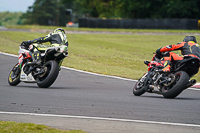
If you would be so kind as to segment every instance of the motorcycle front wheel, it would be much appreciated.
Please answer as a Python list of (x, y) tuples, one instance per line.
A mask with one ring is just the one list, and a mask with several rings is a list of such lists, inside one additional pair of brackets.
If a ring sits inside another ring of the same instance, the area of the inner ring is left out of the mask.
[(49, 61), (43, 65), (42, 69), (44, 70), (44, 73), (41, 74), (36, 77), (36, 81), (38, 86), (41, 88), (47, 88), (51, 86), (53, 84), (57, 77), (59, 73), (59, 66), (57, 62), (53, 60), (52, 60), (50, 61)]
[(8, 82), (11, 86), (15, 86), (19, 84), (20, 82), (20, 75), (21, 71), (19, 67), (18, 62), (12, 69), (9, 74), (8, 78)]
[(187, 73), (183, 71), (178, 71), (180, 72), (177, 72), (173, 75), (175, 75), (175, 79), (172, 85), (168, 86), (163, 86), (162, 89), (162, 95), (166, 98), (172, 98), (170, 99), (177, 97), (186, 87), (190, 78), (189, 77)]
[(144, 82), (142, 82), (141, 83), (140, 78), (136, 83), (133, 88), (133, 94), (136, 96), (140, 96), (145, 93), (145, 89)]

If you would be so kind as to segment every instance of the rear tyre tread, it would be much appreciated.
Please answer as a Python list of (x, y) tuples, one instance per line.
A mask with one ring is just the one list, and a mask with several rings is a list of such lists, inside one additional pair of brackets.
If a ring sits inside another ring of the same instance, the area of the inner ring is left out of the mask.
[(51, 65), (51, 69), (48, 75), (45, 79), (41, 81), (37, 78), (36, 81), (37, 81), (37, 85), (41, 88), (47, 88), (51, 86), (53, 84), (57, 77), (59, 73), (59, 66), (57, 62), (55, 61), (49, 61), (43, 65)]
[(176, 97), (184, 90), (187, 85), (190, 78), (189, 77), (187, 73), (183, 71), (180, 71), (174, 74), (180, 74), (181, 76), (179, 80), (178, 81), (175, 86), (173, 86), (170, 90), (166, 91), (167, 90), (162, 89), (162, 94), (165, 98), (169, 98), (171, 99)]

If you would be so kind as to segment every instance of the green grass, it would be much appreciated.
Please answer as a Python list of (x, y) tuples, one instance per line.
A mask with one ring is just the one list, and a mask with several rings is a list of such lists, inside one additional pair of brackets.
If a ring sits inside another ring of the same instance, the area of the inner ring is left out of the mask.
[[(107, 34), (68, 34), (69, 48), (69, 56), (64, 60), (63, 65), (68, 67), (86, 71), (98, 73), (107, 75), (111, 75), (129, 78), (132, 79), (138, 79), (147, 71), (147, 67), (142, 63), (146, 60), (151, 60), (153, 55), (156, 49), (169, 44), (175, 44), (180, 41), (182, 41), (185, 35), (178, 34), (172, 35), (137, 35)], [(25, 40), (29, 40), (47, 35), (44, 33), (37, 33), (29, 32), (31, 33), (23, 32), (16, 32), (0, 31), (0, 51), (10, 53), (17, 54), (18, 50), (18, 46), (21, 42)], [(196, 77), (198, 81), (200, 81), (200, 77), (198, 73)], [(197, 35), (197, 40), (199, 41), (200, 37)]]
[[(178, 34), (183, 33), (200, 33), (200, 30), (182, 30), (166, 29), (114, 29), (98, 28), (72, 28), (60, 27), (66, 30), (75, 31), (98, 31), (115, 32), (121, 32), (138, 33), (180, 33)], [(9, 25), (11, 26), (7, 26), (7, 28), (22, 29), (28, 29), (35, 30), (46, 29), (53, 30), (59, 27), (53, 26), (47, 26), (31, 25)]]
[[(191, 35), (195, 33), (199, 33), (199, 31), (177, 30), (141, 30), (105, 29), (90, 29), (84, 28), (76, 29), (70, 28), (69, 30), (97, 31), (124, 32), (131, 32), (135, 33), (141, 32), (150, 33), (154, 32), (158, 33), (167, 32), (177, 33), (172, 35), (168, 34), (154, 35), (141, 35), (135, 34), (131, 35), (109, 34), (67, 34), (69, 43), (69, 56), (64, 60), (63, 65), (68, 67), (86, 71), (98, 73), (106, 75), (111, 75), (129, 78), (132, 79), (138, 79), (147, 71), (147, 67), (142, 63), (146, 60), (151, 60), (153, 55), (156, 49), (169, 44), (175, 44), (180, 41), (182, 41), (185, 35), (179, 33), (190, 33)], [(45, 33), (23, 32), (0, 31), (0, 51), (3, 52), (15, 54), (18, 55), (18, 47), (22, 41), (26, 40), (30, 40), (47, 35)], [(4, 133), (5, 132), (16, 132), (25, 133), (40, 132), (44, 133), (49, 132), (61, 133), (65, 132), (74, 133), (82, 133), (82, 131), (62, 131), (50, 128), (42, 125), (28, 124), (24, 123), (6, 122), (0, 122), (0, 131)], [(8, 28), (40, 29), (54, 29), (57, 27), (37, 26), (22, 26), (16, 27), (10, 27)], [(200, 81), (200, 72), (195, 77), (199, 83)], [(200, 36), (196, 36), (198, 43), (200, 40)]]
[(39, 125), (31, 123), (21, 123), (6, 121), (0, 121), (0, 132), (3, 133), (87, 133), (80, 130), (72, 130), (68, 131), (60, 130), (46, 126), (42, 125)]

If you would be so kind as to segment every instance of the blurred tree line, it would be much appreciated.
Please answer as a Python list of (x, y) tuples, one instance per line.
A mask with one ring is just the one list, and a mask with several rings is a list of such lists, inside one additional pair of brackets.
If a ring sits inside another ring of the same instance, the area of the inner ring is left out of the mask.
[(21, 17), (23, 13), (21, 12), (0, 12), (0, 26), (3, 25), (3, 26), (14, 25), (19, 25), (23, 23), (21, 18), (20, 20), (20, 16)]
[(200, 0), (77, 0), (80, 7), (81, 9), (81, 5), (84, 9), (84, 13), (88, 13), (91, 17), (100, 17), (117, 18), (115, 17), (124, 18), (132, 18), (130, 19), (137, 18), (196, 18), (196, 19), (200, 18), (200, 10), (199, 6), (200, 4)]
[[(200, 0), (35, 0), (34, 4), (28, 8), (27, 12), (22, 15), (23, 22), (26, 24), (52, 25), (57, 25), (64, 26), (67, 22), (72, 21), (76, 22), (78, 17), (84, 17), (107, 18), (123, 18), (127, 19), (142, 18), (185, 18), (200, 19), (200, 10), (199, 6), (200, 4)], [(71, 16), (73, 11), (73, 17)]]

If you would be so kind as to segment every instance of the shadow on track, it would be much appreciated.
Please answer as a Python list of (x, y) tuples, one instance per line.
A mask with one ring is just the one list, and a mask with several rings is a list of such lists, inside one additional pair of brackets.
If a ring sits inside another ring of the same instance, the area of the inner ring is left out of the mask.
[(13, 88), (17, 87), (15, 88), (23, 88), (32, 89), (30, 88), (35, 89), (47, 89), (45, 90), (52, 89), (80, 89), (82, 88), (74, 87), (68, 87), (70, 86), (66, 87), (53, 87), (45, 88), (41, 88), (36, 85), (37, 86), (23, 85), (20, 85), (16, 86), (12, 86)]
[(165, 98), (160, 95), (161, 96), (157, 95), (159, 96), (140, 96), (142, 99), (142, 97), (145, 98), (152, 98), (159, 99), (172, 100), (200, 100), (200, 98), (196, 98), (182, 97), (177, 97), (173, 99), (169, 99)]

